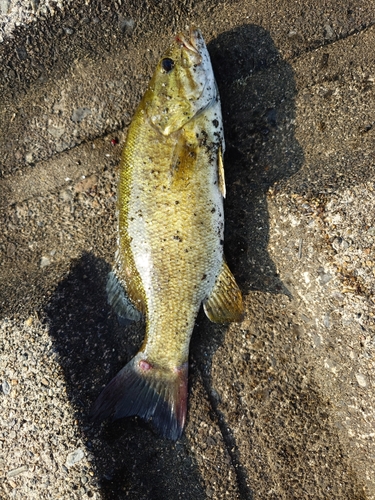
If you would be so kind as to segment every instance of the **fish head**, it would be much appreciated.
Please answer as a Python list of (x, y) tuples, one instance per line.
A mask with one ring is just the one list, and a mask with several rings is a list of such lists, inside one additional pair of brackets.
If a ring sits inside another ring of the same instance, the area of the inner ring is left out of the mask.
[(218, 93), (209, 54), (201, 33), (198, 29), (191, 28), (189, 38), (181, 33), (176, 36), (173, 43), (160, 59), (145, 96), (144, 101), (145, 110), (150, 121), (163, 135), (167, 136), (183, 127), (189, 121), (206, 108), (216, 99)]

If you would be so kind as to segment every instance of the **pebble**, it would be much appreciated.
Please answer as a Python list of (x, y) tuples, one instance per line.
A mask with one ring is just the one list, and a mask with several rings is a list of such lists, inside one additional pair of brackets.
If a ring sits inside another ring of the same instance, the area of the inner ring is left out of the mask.
[(74, 187), (75, 192), (88, 192), (94, 188), (97, 184), (98, 183), (98, 179), (97, 175), (93, 174), (87, 177), (86, 177), (77, 183)]
[(51, 135), (57, 139), (58, 139), (64, 134), (65, 130), (65, 128), (64, 127), (60, 127), (51, 125), (47, 128), (47, 130)]
[(76, 464), (80, 462), (84, 457), (84, 451), (81, 449), (79, 448), (75, 450), (67, 455), (66, 463), (64, 464), (68, 467), (71, 467)]
[(74, 110), (71, 117), (72, 121), (78, 123), (82, 121), (86, 116), (91, 115), (91, 110), (88, 108), (78, 108)]
[(134, 29), (135, 24), (134, 20), (128, 17), (126, 18), (119, 16), (119, 28), (123, 33), (130, 34)]
[[(66, 142), (62, 140), (58, 140), (60, 141), (57, 141), (55, 147), (57, 152), (61, 152), (69, 148), (69, 143)], [(73, 147), (73, 143), (72, 142), (71, 147)]]
[(22, 473), (27, 471), (28, 470), (28, 466), (27, 465), (23, 465), (23, 466), (17, 468), (9, 471), (7, 474), (8, 479), (9, 478), (17, 476)]
[(330, 326), (330, 316), (328, 312), (327, 315), (326, 313), (323, 319), (323, 323), (326, 328), (329, 328)]
[(359, 386), (364, 388), (367, 387), (367, 381), (364, 375), (357, 373), (355, 376)]
[(332, 279), (332, 275), (329, 273), (328, 273), (323, 270), (319, 272), (319, 276), (321, 285), (325, 285), (326, 284)]
[(62, 201), (64, 202), (68, 202), (72, 201), (73, 197), (73, 193), (68, 189), (66, 190), (61, 191), (59, 196)]
[(9, 10), (10, 0), (0, 0), (0, 12), (2, 15), (6, 15), (7, 14)]
[(9, 395), (9, 394), (11, 391), (11, 387), (9, 383), (5, 380), (2, 383), (2, 391), (5, 395)]
[(43, 256), (41, 259), (40, 264), (40, 268), (43, 268), (49, 266), (51, 264), (51, 260), (47, 257)]
[(25, 161), (30, 164), (34, 162), (34, 157), (33, 153), (27, 153), (25, 156)]
[(33, 317), (31, 316), (26, 320), (25, 321), (25, 326), (30, 327), (33, 323)]

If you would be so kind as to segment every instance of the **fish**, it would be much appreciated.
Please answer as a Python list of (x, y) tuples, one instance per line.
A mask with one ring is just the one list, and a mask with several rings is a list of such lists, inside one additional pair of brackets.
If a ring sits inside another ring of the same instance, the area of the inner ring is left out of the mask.
[(114, 266), (107, 281), (107, 297), (114, 310), (123, 321), (145, 319), (146, 331), (144, 341), (138, 352), (106, 386), (94, 404), (91, 414), (95, 420), (114, 419), (137, 415), (150, 423), (165, 438), (175, 441), (181, 437), (187, 416), (189, 343), (200, 306), (213, 323), (241, 322), (244, 312), (242, 294), (226, 262), (223, 250), (224, 238), (224, 213), (223, 200), (226, 194), (223, 160), (225, 146), (220, 99), (208, 50), (199, 29), (191, 28), (189, 34), (179, 33), (159, 61), (152, 78), (130, 124), (120, 164), (117, 207), (118, 215), (118, 240)]

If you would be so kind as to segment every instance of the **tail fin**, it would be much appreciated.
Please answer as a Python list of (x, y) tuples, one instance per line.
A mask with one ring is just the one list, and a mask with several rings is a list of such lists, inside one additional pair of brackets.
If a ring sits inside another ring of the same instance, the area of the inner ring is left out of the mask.
[(137, 415), (147, 421), (151, 421), (154, 427), (166, 438), (176, 440), (181, 436), (185, 422), (187, 407), (187, 377), (188, 371), (187, 364), (180, 368), (173, 371), (169, 369), (161, 369), (153, 366), (143, 359), (142, 354), (138, 353), (111, 381), (104, 389), (96, 401), (91, 413), (91, 417), (96, 420), (102, 420), (110, 417), (114, 420), (124, 417)]

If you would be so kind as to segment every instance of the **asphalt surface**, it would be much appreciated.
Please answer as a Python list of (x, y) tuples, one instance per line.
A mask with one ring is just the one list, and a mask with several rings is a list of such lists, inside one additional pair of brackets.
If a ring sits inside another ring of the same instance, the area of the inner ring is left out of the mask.
[[(0, 218), (0, 498), (8, 499), (222, 499), (375, 499), (375, 214), (374, 143), (375, 125), (375, 7), (372, 2), (328, 1), (210, 1), (29, 2), (0, 1)], [(144, 335), (144, 324), (121, 326), (105, 301), (105, 279), (113, 260), (116, 239), (115, 200), (119, 157), (131, 117), (158, 60), (174, 33), (192, 24), (199, 25), (207, 41), (221, 95), (227, 148), (224, 160), (227, 184), (225, 253), (244, 295), (247, 313), (242, 324), (218, 327), (199, 314), (191, 343), (188, 420), (183, 437), (176, 444), (162, 439), (137, 418), (92, 426), (87, 415), (100, 390), (137, 350)]]

